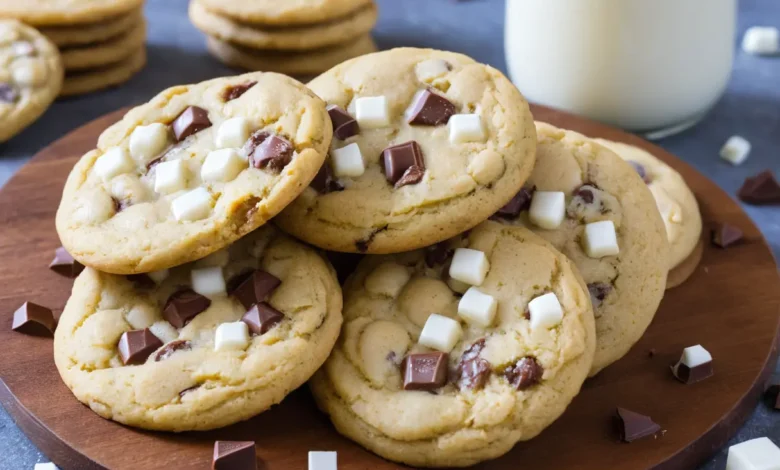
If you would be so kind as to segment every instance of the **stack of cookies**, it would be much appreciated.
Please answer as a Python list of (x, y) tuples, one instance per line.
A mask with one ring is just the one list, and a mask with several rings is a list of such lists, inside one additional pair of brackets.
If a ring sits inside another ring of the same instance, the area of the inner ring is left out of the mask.
[[(458, 53), (406, 48), (362, 56), (340, 64), (305, 85), (276, 73), (252, 73), (166, 90), (102, 133), (97, 148), (80, 158), (65, 186), (55, 225), (64, 246), (56, 268), (68, 274), (84, 264), (55, 332), (54, 355), (61, 376), (77, 398), (102, 416), (131, 426), (164, 431), (204, 430), (228, 425), (262, 412), (308, 380), (317, 403), (342, 434), (383, 457), (417, 467), (464, 466), (500, 456), (519, 442), (533, 438), (561, 415), (587, 379), (626, 354), (647, 328), (662, 298), (672, 260), (665, 221), (684, 222), (654, 196), (653, 184), (673, 193), (661, 168), (649, 161), (631, 166), (609, 149), (580, 134), (535, 121), (523, 96), (502, 73)], [(328, 251), (349, 276), (342, 289), (327, 258), (309, 245)], [(356, 268), (342, 263), (347, 253), (364, 255)]]
[(190, 2), (189, 15), (195, 26), (208, 35), (207, 46), (212, 55), (225, 64), (247, 70), (272, 71), (301, 77), (316, 75), (348, 59), (375, 51), (376, 47), (369, 34), (377, 19), (377, 7), (372, 0), (349, 0), (318, 2), (295, 0), (282, 1), (272, 0), (240, 1), (208, 0), (194, 0)]
[(38, 0), (30, 1), (0, 0), (0, 17), (11, 17), (36, 27), (60, 49), (65, 76), (60, 96), (77, 95), (120, 84), (128, 80), (146, 64), (146, 26), (143, 15), (143, 0), (50, 1)]

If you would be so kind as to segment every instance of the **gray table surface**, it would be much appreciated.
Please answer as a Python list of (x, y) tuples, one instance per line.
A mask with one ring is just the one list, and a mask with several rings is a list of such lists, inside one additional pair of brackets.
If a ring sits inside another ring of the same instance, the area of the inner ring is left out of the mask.
[[(737, 51), (733, 74), (726, 94), (702, 123), (687, 132), (661, 141), (660, 145), (687, 161), (733, 195), (746, 177), (766, 168), (780, 171), (780, 57), (764, 58), (745, 55), (737, 46), (746, 27), (760, 24), (780, 27), (780, 3), (776, 0), (741, 0), (738, 32), (735, 44)], [(71, 130), (117, 108), (145, 101), (163, 88), (235, 73), (206, 54), (203, 35), (191, 25), (186, 14), (187, 0), (148, 0), (146, 10), (149, 27), (149, 64), (139, 76), (119, 88), (87, 96), (59, 101), (36, 123), (11, 141), (0, 146), (0, 185), (4, 184), (34, 153)], [(374, 34), (380, 47), (411, 46), (431, 47), (461, 52), (506, 71), (503, 49), (503, 21), (504, 0), (380, 0), (380, 19)], [(48, 461), (20, 431), (6, 413), (0, 409), (0, 469), (31, 469), (35, 463)], [(739, 431), (730, 444), (761, 436), (768, 436), (780, 445), (780, 412), (772, 412), (763, 404), (758, 406), (747, 424)], [(780, 209), (743, 206), (769, 240), (776, 257), (780, 254)], [(725, 139), (738, 133), (753, 142), (751, 157), (742, 166), (735, 168), (719, 160), (718, 152)], [(724, 469), (726, 448), (715, 455), (703, 470)], [(780, 367), (773, 378), (780, 379)], [(700, 0), (705, 8), (707, 0)]]

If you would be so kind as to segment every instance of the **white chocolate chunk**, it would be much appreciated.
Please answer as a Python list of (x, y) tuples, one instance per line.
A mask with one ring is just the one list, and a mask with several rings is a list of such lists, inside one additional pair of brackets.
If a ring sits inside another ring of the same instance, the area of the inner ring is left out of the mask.
[(617, 240), (617, 236), (614, 224), (611, 220), (607, 220), (586, 224), (584, 234), (582, 238), (583, 249), (588, 256), (592, 258), (600, 258), (619, 254), (619, 248)]
[(105, 181), (107, 181), (120, 174), (127, 173), (134, 170), (135, 166), (132, 160), (128, 157), (127, 152), (123, 149), (118, 147), (114, 147), (109, 149), (95, 161), (93, 168), (96, 174)]
[(477, 250), (465, 248), (459, 248), (455, 250), (449, 270), (449, 276), (454, 279), (477, 287), (483, 283), (489, 269), (489, 262), (484, 252)]
[(463, 296), (459, 302), (458, 307), (458, 314), (468, 322), (483, 327), (488, 327), (493, 323), (497, 309), (497, 301), (493, 296), (483, 293), (475, 287), (470, 287)]
[(17, 59), (12, 65), (12, 75), (15, 82), (20, 85), (33, 87), (42, 84), (46, 78), (46, 72), (45, 65), (40, 61), (33, 58)]
[(448, 122), (450, 142), (455, 144), (473, 142), (484, 142), (486, 138), (481, 118), (478, 114), (456, 114), (450, 117)]
[(137, 126), (131, 134), (129, 141), (129, 148), (131, 156), (138, 161), (144, 163), (158, 156), (164, 150), (168, 143), (169, 137), (169, 130), (167, 126), (161, 123), (153, 123), (148, 125)]
[(155, 181), (154, 188), (157, 193), (162, 194), (170, 194), (181, 190), (186, 189), (189, 176), (189, 172), (183, 160), (173, 160), (160, 163), (155, 167)]
[(418, 342), (422, 345), (443, 352), (449, 353), (462, 336), (462, 329), (458, 321), (435, 313), (429, 316), (420, 335)]
[(200, 187), (179, 196), (172, 201), (171, 209), (176, 220), (181, 221), (192, 221), (207, 218), (211, 210), (212, 196), (205, 188)]
[(217, 266), (200, 269), (193, 269), (191, 272), (191, 279), (192, 289), (198, 293), (209, 298), (226, 295), (226, 288), (225, 281), (221, 267)]
[(529, 211), (529, 219), (535, 225), (542, 228), (550, 230), (558, 228), (563, 221), (565, 216), (566, 210), (565, 196), (563, 192), (535, 191), (533, 195)]
[(742, 137), (737, 135), (736, 135), (729, 138), (720, 151), (721, 158), (735, 165), (739, 165), (746, 160), (751, 150), (751, 143)]
[(158, 321), (149, 326), (150, 331), (158, 338), (165, 343), (176, 340), (179, 336), (178, 332), (169, 322), (165, 321)]
[(557, 325), (562, 321), (563, 315), (563, 309), (556, 295), (551, 292), (532, 299), (528, 304), (528, 308), (530, 316), (530, 324), (532, 330), (543, 329), (549, 329)]
[(754, 55), (772, 55), (780, 52), (780, 31), (774, 27), (767, 27), (755, 26), (749, 28), (744, 35), (742, 43), (742, 48), (746, 53)]
[(712, 361), (712, 356), (702, 345), (695, 345), (684, 349), (679, 362), (691, 368), (693, 368)]
[(767, 437), (761, 437), (730, 446), (726, 464), (726, 470), (780, 470), (780, 448), (776, 445)]
[(410, 274), (407, 268), (394, 262), (385, 262), (372, 271), (365, 279), (365, 286), (367, 291), (376, 294), (394, 298), (399, 294), (410, 278)]
[(201, 169), (201, 180), (208, 182), (229, 182), (236, 178), (241, 171), (247, 167), (247, 163), (234, 148), (225, 148), (208, 153)]
[(337, 470), (337, 452), (315, 451), (310, 451), (308, 455), (308, 470)]
[(34, 467), (34, 470), (59, 470), (59, 469), (54, 463), (50, 462), (46, 463), (36, 463)]
[(150, 277), (155, 283), (159, 284), (169, 277), (169, 270), (167, 269), (161, 269), (163, 270), (154, 271), (147, 273), (148, 277)]
[(451, 66), (445, 60), (439, 59), (428, 59), (417, 64), (415, 70), (417, 78), (421, 81), (428, 83), (446, 74), (451, 70)]
[(247, 324), (241, 321), (236, 322), (222, 323), (217, 327), (215, 335), (215, 351), (236, 350), (245, 349), (249, 343), (249, 334)]
[(243, 117), (234, 117), (225, 121), (218, 127), (215, 138), (215, 144), (217, 148), (239, 148), (243, 147), (249, 137), (250, 131), (249, 121)]
[(355, 117), (361, 129), (366, 129), (386, 127), (390, 125), (390, 115), (388, 102), (386, 96), (377, 96), (375, 97), (364, 97), (355, 99)]
[(357, 143), (352, 143), (342, 148), (331, 150), (331, 161), (334, 174), (338, 177), (357, 177), (362, 175), (366, 169), (360, 149)]

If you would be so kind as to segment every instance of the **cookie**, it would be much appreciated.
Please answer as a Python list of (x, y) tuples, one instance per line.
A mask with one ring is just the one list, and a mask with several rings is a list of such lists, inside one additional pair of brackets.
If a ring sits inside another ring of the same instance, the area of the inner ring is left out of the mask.
[(588, 285), (594, 307), (598, 340), (591, 376), (622, 357), (642, 335), (652, 320), (663, 296), (667, 277), (669, 248), (663, 224), (651, 192), (633, 168), (610, 150), (575, 132), (556, 128), (545, 123), (537, 123), (538, 146), (536, 166), (524, 189), (493, 217), (506, 223), (525, 225), (550, 242), (574, 262)]
[(77, 46), (102, 42), (126, 33), (138, 25), (143, 19), (143, 13), (140, 9), (96, 23), (90, 23), (74, 26), (54, 26), (44, 27), (40, 29), (41, 33), (48, 37), (53, 43), (60, 47)]
[[(548, 243), (526, 229), (485, 222), (466, 235), (426, 250), (400, 254), (365, 257), (344, 288), (344, 324), (340, 338), (327, 362), (309, 383), (319, 407), (328, 414), (340, 433), (385, 458), (415, 467), (465, 466), (503, 455), (519, 441), (530, 440), (559, 417), (579, 390), (590, 369), (595, 348), (595, 326), (587, 289), (572, 263)], [(476, 288), (454, 278), (464, 279), (481, 256), (488, 272)], [(478, 313), (493, 311), (492, 319)]]
[(4, 17), (17, 19), (28, 24), (38, 26), (58, 26), (100, 22), (141, 8), (144, 0), (0, 0), (0, 9)]
[(351, 13), (347, 16), (332, 22), (296, 27), (288, 27), (264, 29), (250, 24), (237, 22), (229, 18), (211, 12), (203, 7), (200, 0), (190, 2), (189, 15), (194, 25), (207, 34), (222, 41), (257, 49), (276, 50), (308, 50), (337, 45), (368, 34), (378, 19), (376, 5), (370, 4)]
[(285, 230), (314, 245), (334, 251), (380, 254), (407, 251), (434, 244), (471, 228), (488, 218), (514, 195), (530, 174), (534, 164), (536, 139), (533, 120), (526, 101), (508, 79), (498, 71), (460, 54), (424, 49), (401, 48), (361, 57), (340, 65), (313, 80), (308, 86), (329, 104), (336, 129), (329, 160), (314, 183), (278, 217), (277, 223)]
[(77, 278), (55, 333), (54, 358), (61, 377), (77, 399), (101, 416), (127, 425), (154, 430), (177, 431), (216, 429), (251, 417), (278, 403), (291, 391), (303, 384), (323, 363), (336, 340), (341, 323), (341, 291), (330, 264), (314, 251), (268, 226), (250, 234), (227, 249), (192, 264), (176, 267), (165, 273), (127, 277), (102, 273), (89, 267)]
[(105, 66), (119, 62), (127, 58), (145, 46), (146, 36), (146, 22), (142, 20), (128, 32), (122, 35), (104, 42), (79, 46), (72, 46), (61, 48), (61, 54), (64, 67), (66, 71), (87, 69)]
[(56, 47), (36, 30), (17, 21), (0, 19), (0, 124), (0, 142), (6, 141), (34, 122), (49, 106), (57, 96), (62, 86), (63, 70), (60, 56)]
[(286, 0), (282, 2), (275, 0), (254, 0), (250, 2), (237, 0), (199, 0), (205, 8), (217, 14), (231, 18), (239, 22), (278, 27), (288, 27), (298, 25), (305, 25), (336, 21), (363, 7), (372, 4), (373, 0)]
[(350, 43), (309, 51), (261, 51), (231, 44), (212, 37), (207, 39), (207, 46), (212, 55), (227, 65), (247, 70), (256, 70), (269, 71), (298, 76), (311, 76), (321, 73), (342, 62), (377, 50), (376, 45), (371, 37), (367, 35)]
[(81, 70), (74, 72), (70, 72), (65, 78), (60, 96), (71, 96), (89, 93), (124, 83), (130, 79), (144, 67), (146, 63), (146, 48), (142, 47), (127, 58), (119, 62), (107, 66)]
[(309, 183), (323, 163), (333, 131), (324, 103), (303, 85), (288, 77), (271, 73), (252, 73), (169, 88), (148, 102), (129, 111), (122, 120), (104, 131), (99, 138), (96, 149), (83, 156), (72, 170), (66, 182), (56, 220), (58, 234), (67, 251), (82, 264), (115, 274), (132, 274), (159, 270), (201, 258), (226, 246), (265, 223), (298, 195)]
[(670, 247), (669, 269), (673, 270), (691, 256), (700, 240), (702, 229), (702, 219), (695, 196), (679, 173), (650, 153), (640, 148), (626, 144), (600, 139), (594, 139), (600, 144), (612, 150), (625, 160), (632, 164), (651, 190), (664, 223)]

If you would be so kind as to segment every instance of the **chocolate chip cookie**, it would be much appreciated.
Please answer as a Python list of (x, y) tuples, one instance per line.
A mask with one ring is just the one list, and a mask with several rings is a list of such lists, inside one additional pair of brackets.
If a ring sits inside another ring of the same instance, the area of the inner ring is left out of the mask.
[(591, 367), (596, 341), (593, 313), (586, 286), (571, 261), (542, 239), (524, 228), (485, 222), (467, 234), (429, 248), (401, 254), (365, 257), (345, 286), (344, 326), (336, 349), (309, 383), (319, 406), (328, 414), (339, 432), (380, 456), (416, 467), (466, 466), (502, 455), (519, 441), (531, 439), (560, 416), (582, 385)]

